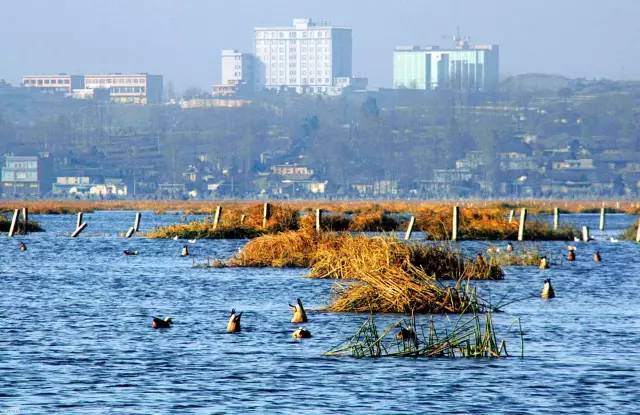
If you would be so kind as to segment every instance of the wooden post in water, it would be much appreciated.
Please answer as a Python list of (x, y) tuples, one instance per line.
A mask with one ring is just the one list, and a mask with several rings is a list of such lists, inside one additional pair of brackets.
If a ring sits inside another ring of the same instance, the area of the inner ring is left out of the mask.
[(556, 231), (558, 230), (559, 224), (559, 208), (557, 207), (555, 207), (553, 211), (553, 230)]
[(220, 220), (222, 209), (222, 207), (218, 205), (216, 208), (214, 216), (213, 227), (215, 231), (215, 228), (216, 230)]
[(19, 209), (15, 209), (14, 212), (11, 223), (8, 235), (9, 237), (13, 237), (16, 231), (16, 228), (19, 216)]
[(266, 228), (268, 219), (269, 219), (270, 213), (270, 206), (268, 202), (265, 202), (263, 208), (263, 218), (262, 227), (265, 228)]
[(513, 219), (514, 219), (515, 211), (514, 209), (511, 209), (509, 213), (509, 216), (508, 223), (512, 223)]
[(78, 212), (77, 217), (76, 225), (76, 229), (77, 229), (82, 225), (83, 221), (83, 214), (82, 212)]
[(246, 216), (245, 214), (242, 214), (240, 218), (240, 225), (243, 225), (245, 220)]
[(318, 207), (315, 211), (315, 229), (317, 233), (320, 233), (321, 231), (321, 226), (322, 210), (319, 208)]
[(133, 229), (134, 227), (134, 232), (139, 232), (140, 228), (141, 217), (141, 213), (139, 212), (137, 212), (135, 217), (134, 224)]
[(134, 233), (135, 233), (135, 227), (130, 227), (126, 234), (125, 235), (126, 238), (131, 238)]
[(72, 238), (75, 238), (86, 228), (87, 224), (88, 223), (82, 223), (81, 225), (76, 228), (76, 229), (71, 235)]
[(588, 226), (584, 225), (582, 228), (582, 241), (584, 242), (588, 242), (589, 240), (589, 230)]
[(526, 225), (527, 210), (526, 208), (521, 208), (520, 215), (519, 227), (518, 232), (518, 241), (524, 241), (525, 223)]
[(457, 241), (458, 236), (459, 218), (459, 206), (453, 206), (452, 217), (452, 231), (451, 240), (453, 241)]
[(600, 210), (599, 231), (604, 231), (605, 227), (605, 220), (606, 208), (602, 207)]
[(638, 224), (636, 235), (636, 242), (640, 242), (640, 221), (639, 219)]
[(407, 229), (405, 235), (404, 240), (411, 240), (412, 230), (415, 223), (415, 217), (413, 216), (411, 216)]
[(23, 225), (22, 232), (23, 234), (27, 234), (28, 226), (28, 208), (24, 207), (22, 209), (22, 213)]

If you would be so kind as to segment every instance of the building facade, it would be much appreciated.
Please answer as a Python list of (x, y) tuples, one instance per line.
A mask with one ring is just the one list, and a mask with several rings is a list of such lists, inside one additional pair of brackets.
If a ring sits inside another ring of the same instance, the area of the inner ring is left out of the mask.
[(22, 83), (24, 87), (36, 88), (54, 92), (61, 92), (78, 99), (106, 99), (116, 103), (146, 104), (162, 102), (163, 80), (162, 75), (153, 75), (145, 73), (124, 74), (120, 73), (109, 74), (71, 75), (63, 74), (41, 75), (29, 75), (23, 77)]
[(250, 53), (246, 53), (230, 49), (224, 49), (221, 53), (221, 83), (213, 86), (212, 95), (217, 96), (250, 95), (255, 89), (255, 56)]
[(331, 93), (340, 87), (336, 85), (337, 78), (352, 78), (352, 32), (350, 28), (336, 27), (325, 24), (318, 24), (307, 18), (298, 18), (293, 20), (292, 26), (276, 27), (255, 27), (256, 84), (257, 88), (281, 89), (293, 89), (300, 93), (306, 92), (315, 93)]
[(441, 49), (437, 46), (422, 47), (418, 46), (397, 47), (394, 52), (394, 58), (393, 85), (395, 89), (407, 89), (432, 90), (441, 88), (462, 91), (492, 91), (497, 87), (499, 80), (499, 49), (497, 45), (471, 45), (466, 40), (458, 41), (455, 48), (449, 49)]
[(145, 73), (137, 73), (129, 74), (116, 73), (112, 74), (93, 74), (85, 75), (84, 80), (85, 88), (94, 90), (99, 89), (108, 90), (111, 101), (116, 103), (141, 104), (161, 103), (162, 99), (163, 83), (163, 77), (160, 75), (153, 75)]
[(22, 77), (22, 86), (32, 88), (36, 88), (49, 91), (56, 92), (70, 93), (76, 89), (84, 89), (84, 75), (52, 74), (47, 75), (30, 75)]
[(51, 159), (46, 152), (38, 156), (18, 156), (8, 155), (4, 157), (4, 161), (2, 169), (2, 192), (5, 196), (12, 197), (38, 197), (43, 195), (50, 191), (52, 179), (52, 166)]

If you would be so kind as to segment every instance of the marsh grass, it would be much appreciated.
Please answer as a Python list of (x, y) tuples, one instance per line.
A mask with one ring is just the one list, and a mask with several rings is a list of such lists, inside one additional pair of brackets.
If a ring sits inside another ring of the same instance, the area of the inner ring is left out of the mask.
[[(401, 319), (381, 330), (377, 326), (374, 318), (371, 314), (366, 322), (347, 340), (325, 352), (324, 356), (349, 356), (357, 358), (402, 357), (450, 358), (499, 358), (508, 356), (505, 340), (498, 341), (493, 323), (493, 314), (489, 312), (482, 316), (476, 313), (469, 317), (460, 316), (451, 327), (438, 327), (431, 317), (426, 325), (418, 326), (415, 317), (408, 319)], [(397, 333), (403, 330), (416, 334), (407, 339), (398, 338)]]
[(638, 221), (636, 221), (630, 225), (625, 230), (620, 237), (620, 239), (630, 241), (636, 241), (636, 238), (638, 226)]
[[(458, 238), (462, 240), (517, 240), (519, 223), (516, 217), (510, 224), (508, 218), (508, 210), (500, 208), (465, 208), (461, 210), (458, 231)], [(432, 240), (451, 240), (452, 224), (452, 213), (450, 208), (443, 207), (418, 210), (415, 215), (417, 228), (426, 233), (428, 238)], [(545, 222), (534, 220), (528, 220), (525, 227), (525, 240), (571, 240), (579, 232), (570, 225), (563, 225), (555, 232), (550, 225)]]

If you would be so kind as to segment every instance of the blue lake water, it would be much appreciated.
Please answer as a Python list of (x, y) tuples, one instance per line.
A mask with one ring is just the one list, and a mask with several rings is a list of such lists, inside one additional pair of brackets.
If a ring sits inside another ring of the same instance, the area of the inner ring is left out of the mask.
[[(191, 259), (228, 258), (246, 242), (241, 240), (200, 241), (190, 246), (193, 258), (178, 257), (183, 241), (119, 237), (134, 222), (132, 212), (99, 212), (84, 215), (89, 228), (77, 240), (67, 237), (75, 226), (75, 215), (33, 216), (48, 231), (12, 239), (0, 237), (0, 414), (101, 413), (374, 413), (640, 413), (640, 305), (640, 246), (634, 243), (609, 241), (637, 219), (627, 215), (608, 215), (607, 232), (597, 232), (598, 215), (564, 215), (561, 219), (591, 226), (595, 242), (576, 243), (578, 260), (573, 264), (562, 260), (567, 242), (530, 242), (552, 258), (551, 269), (507, 267), (505, 280), (478, 283), (482, 295), (494, 299), (519, 299), (494, 316), (498, 338), (506, 338), (511, 357), (503, 359), (422, 359), (404, 358), (364, 359), (325, 357), (321, 354), (350, 336), (366, 319), (367, 315), (309, 312), (311, 340), (293, 341), (288, 304), (300, 296), (310, 310), (328, 304), (333, 281), (305, 279), (303, 269), (193, 269)], [(182, 216), (143, 214), (142, 231), (183, 220)], [(231, 335), (224, 332), (231, 307), (244, 312), (242, 333)], [(544, 278), (551, 278), (558, 298), (544, 303), (538, 297)], [(151, 330), (151, 316), (172, 316), (176, 324), (169, 330)], [(520, 317), (525, 333), (524, 359), (520, 358), (520, 341), (516, 322)], [(469, 253), (486, 248), (487, 242), (460, 242)], [(141, 251), (138, 257), (126, 257), (121, 253), (126, 247)], [(592, 263), (591, 254), (599, 248), (604, 262)], [(381, 315), (380, 324), (397, 320), (398, 315)], [(21, 254), (16, 247), (20, 239), (30, 248)]]

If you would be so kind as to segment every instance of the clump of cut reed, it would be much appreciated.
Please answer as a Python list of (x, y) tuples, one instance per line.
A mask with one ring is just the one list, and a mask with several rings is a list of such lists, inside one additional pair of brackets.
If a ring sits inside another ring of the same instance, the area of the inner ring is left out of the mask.
[(506, 340), (498, 341), (495, 331), (491, 311), (482, 317), (475, 313), (469, 318), (463, 320), (462, 315), (451, 327), (438, 327), (431, 317), (426, 325), (418, 326), (415, 317), (409, 319), (401, 319), (379, 331), (372, 314), (367, 320), (350, 338), (324, 353), (325, 356), (349, 356), (357, 358), (402, 357), (449, 358), (499, 358), (508, 356)]
[[(321, 231), (338, 232), (348, 230), (351, 222), (351, 220), (342, 214), (330, 212), (323, 212), (321, 216)], [(299, 218), (298, 229), (309, 231), (315, 231), (316, 221), (315, 211), (310, 211), (305, 215)]]
[(329, 240), (324, 236), (319, 236), (312, 232), (289, 231), (276, 234), (264, 235), (250, 241), (233, 257), (227, 263), (226, 265), (240, 267), (308, 267), (312, 262), (318, 245)]
[(503, 275), (502, 270), (497, 266), (488, 262), (467, 260), (457, 251), (446, 245), (428, 245), (416, 243), (407, 243), (390, 236), (367, 237), (363, 235), (334, 235), (335, 243), (331, 244), (325, 243), (318, 245), (311, 265), (310, 278), (359, 279), (359, 275), (376, 270), (381, 273), (400, 271), (409, 275), (413, 273), (423, 273), (435, 279), (501, 279)]
[(400, 225), (398, 221), (382, 210), (370, 210), (355, 214), (352, 218), (348, 230), (358, 232), (388, 232), (397, 230)]
[(176, 224), (156, 229), (148, 233), (147, 237), (154, 239), (168, 239), (176, 237), (183, 239), (239, 239), (254, 238), (262, 234), (262, 232), (254, 228), (240, 225), (236, 226), (228, 226), (222, 225), (214, 226), (213, 222), (207, 220), (203, 221), (196, 221), (184, 224)]
[[(473, 240), (516, 240), (518, 236), (518, 230), (519, 224), (517, 218), (509, 222), (507, 210), (499, 208), (466, 208), (461, 209), (458, 228), (458, 239)], [(416, 214), (416, 227), (425, 232), (428, 238), (434, 240), (446, 240), (451, 239), (452, 225), (452, 208), (439, 207), (419, 210)], [(535, 220), (531, 220), (526, 223), (524, 235), (526, 240), (572, 240), (578, 231), (569, 225), (564, 225), (554, 231), (550, 225), (545, 222)]]
[[(25, 223), (19, 220), (16, 226), (16, 233), (21, 234), (33, 232), (43, 232), (44, 230), (37, 222), (33, 221), (28, 221), (25, 228)], [(11, 225), (11, 220), (4, 216), (0, 214), (0, 232), (9, 232)]]
[(384, 272), (377, 271), (361, 272), (355, 281), (334, 284), (331, 303), (323, 310), (331, 312), (361, 312), (384, 313), (452, 313), (481, 312), (486, 310), (490, 307), (476, 295), (475, 291), (466, 284), (458, 284), (454, 287), (445, 286), (436, 281), (433, 277), (419, 270), (409, 274), (397, 269)]
[[(267, 221), (263, 224), (263, 205), (254, 205), (243, 208), (232, 209), (234, 208), (223, 209), (218, 225), (214, 224), (211, 216), (204, 220), (181, 224), (175, 224), (159, 228), (146, 235), (151, 238), (171, 238), (176, 237), (184, 239), (237, 239), (254, 238), (267, 233), (275, 233), (298, 228), (298, 212), (290, 208), (279, 206), (270, 206), (270, 214)], [(213, 214), (214, 208), (208, 213)]]

